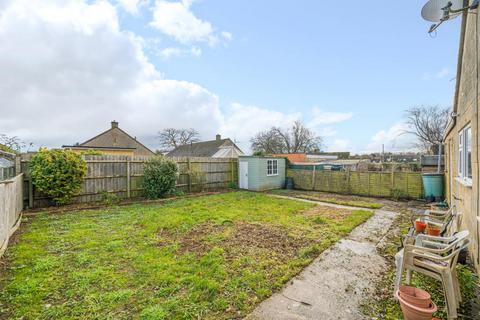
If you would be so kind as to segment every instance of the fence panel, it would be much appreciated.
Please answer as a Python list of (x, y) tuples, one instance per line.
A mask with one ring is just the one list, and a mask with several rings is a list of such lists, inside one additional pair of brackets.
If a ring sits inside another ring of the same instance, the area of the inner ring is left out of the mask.
[(293, 169), (287, 169), (287, 176), (294, 178), (294, 189), (311, 190), (335, 193), (369, 196), (382, 197), (391, 197), (395, 194), (410, 198), (417, 199), (423, 197), (423, 189), (421, 173), (417, 172), (369, 172), (347, 171), (320, 171)]
[(23, 175), (22, 174), (13, 178), (6, 180), (0, 182), (0, 257), (2, 256), (8, 245), (9, 239), (18, 227), (21, 220), (21, 212), (23, 208)]
[[(82, 185), (81, 190), (71, 201), (75, 203), (81, 203), (101, 201), (105, 193), (113, 194), (122, 199), (142, 196), (143, 169), (145, 162), (152, 157), (137, 157), (102, 155), (103, 156), (85, 155), (84, 158), (87, 164), (87, 174)], [(215, 190), (228, 187), (230, 183), (237, 183), (238, 178), (237, 169), (238, 159), (194, 158), (170, 158), (178, 164), (179, 174), (176, 184), (178, 190), (186, 192), (195, 192), (207, 190)], [(38, 207), (50, 205), (47, 197), (31, 186), (28, 171), (28, 164), (31, 154), (22, 156), (21, 169), (25, 173), (26, 187), (24, 193), (30, 207)]]

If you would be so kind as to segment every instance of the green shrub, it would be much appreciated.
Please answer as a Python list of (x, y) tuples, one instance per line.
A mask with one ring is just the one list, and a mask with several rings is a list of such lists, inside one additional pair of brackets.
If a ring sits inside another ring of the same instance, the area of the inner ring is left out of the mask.
[(113, 205), (113, 204), (118, 202), (119, 201), (118, 197), (115, 193), (111, 193), (106, 191), (103, 191), (101, 194), (101, 202), (106, 205), (108, 206)]
[(80, 190), (82, 183), (87, 171), (86, 163), (79, 154), (69, 150), (56, 150), (40, 149), (32, 158), (29, 165), (30, 173), (34, 186), (40, 191), (50, 197), (55, 203), (60, 204), (68, 203), (72, 196)]
[(159, 157), (148, 161), (145, 163), (144, 170), (143, 191), (146, 198), (155, 199), (174, 193), (176, 180), (178, 176), (178, 165), (173, 161), (163, 157)]

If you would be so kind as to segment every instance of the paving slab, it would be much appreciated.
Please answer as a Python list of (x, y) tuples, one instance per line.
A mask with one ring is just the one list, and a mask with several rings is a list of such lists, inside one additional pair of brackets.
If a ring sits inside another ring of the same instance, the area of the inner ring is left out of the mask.
[[(374, 210), (374, 215), (363, 224), (354, 229), (349, 235), (325, 251), (279, 292), (261, 303), (246, 319), (251, 320), (257, 320), (330, 319), (366, 319), (360, 311), (360, 302), (368, 296), (373, 293), (376, 281), (380, 279), (382, 272), (387, 269), (387, 261), (377, 253), (377, 245), (382, 239), (398, 213), (382, 210)], [(350, 209), (360, 209), (345, 206), (327, 205)]]

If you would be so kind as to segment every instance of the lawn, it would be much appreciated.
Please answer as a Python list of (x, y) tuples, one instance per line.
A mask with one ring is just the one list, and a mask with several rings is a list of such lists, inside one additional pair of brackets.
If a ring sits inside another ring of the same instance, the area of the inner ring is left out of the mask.
[(270, 193), (285, 196), (289, 196), (309, 200), (318, 201), (335, 204), (356, 207), (372, 209), (379, 209), (385, 206), (374, 199), (365, 197), (349, 195), (335, 194), (313, 191), (295, 190), (279, 189), (277, 190), (270, 191)]
[(163, 204), (110, 207), (100, 210), (70, 212), (62, 214), (43, 213), (27, 220), (0, 262), (0, 318), (45, 319), (70, 318), (93, 319), (230, 319), (245, 316), (261, 301), (279, 289), (322, 251), (372, 215), (369, 211), (358, 210), (352, 211), (335, 209), (248, 192), (233, 192), (223, 194), (170, 201)]

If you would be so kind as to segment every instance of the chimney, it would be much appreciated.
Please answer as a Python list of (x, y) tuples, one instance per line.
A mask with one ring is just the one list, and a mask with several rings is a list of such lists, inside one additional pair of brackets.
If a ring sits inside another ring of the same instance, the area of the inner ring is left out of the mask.
[(221, 140), (221, 136), (222, 135), (218, 134), (216, 136), (216, 141), (220, 141)]
[(111, 128), (118, 128), (118, 122), (114, 120), (114, 121), (111, 122)]

